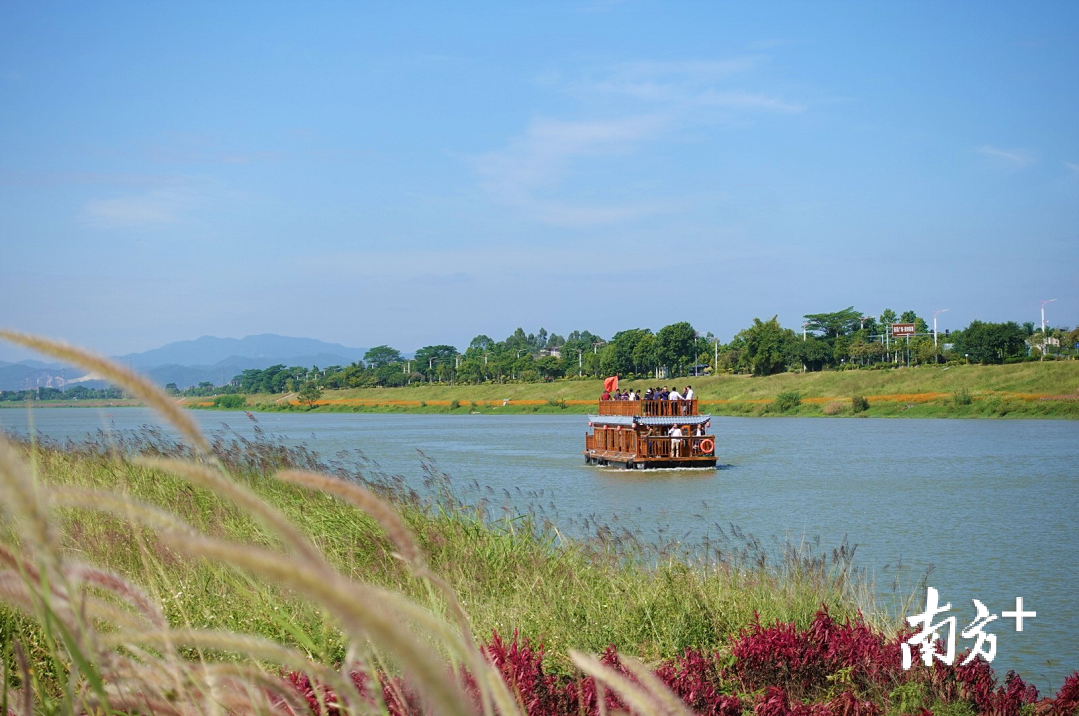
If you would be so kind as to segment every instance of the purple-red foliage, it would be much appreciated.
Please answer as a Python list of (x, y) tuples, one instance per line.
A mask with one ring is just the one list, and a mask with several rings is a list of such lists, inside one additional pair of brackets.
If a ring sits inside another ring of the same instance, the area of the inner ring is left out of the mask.
[[(917, 664), (909, 671), (902, 671), (900, 652), (903, 634), (888, 642), (860, 622), (835, 622), (823, 608), (804, 632), (786, 623), (763, 627), (758, 619), (732, 641), (733, 666), (721, 667), (719, 655), (692, 650), (659, 665), (655, 675), (695, 713), (705, 716), (739, 716), (752, 705), (754, 716), (880, 716), (886, 696), (895, 685), (911, 680), (926, 685), (930, 699), (944, 703), (967, 701), (979, 716), (1019, 716), (1024, 705), (1035, 704), (1038, 716), (1079, 716), (1079, 671), (1069, 676), (1055, 698), (1038, 702), (1038, 691), (1011, 671), (999, 688), (989, 664), (980, 657), (965, 665), (949, 666), (937, 661), (928, 669)], [(597, 716), (599, 688), (593, 677), (572, 678), (549, 673), (544, 667), (544, 649), (515, 633), (508, 643), (496, 633), (482, 650), (489, 662), (497, 668), (529, 716)], [(389, 716), (419, 716), (425, 713), (420, 700), (404, 680), (379, 673), (377, 678)], [(283, 677), (305, 699), (313, 714), (340, 716), (336, 694), (327, 686), (312, 683), (305, 674), (290, 672)], [(612, 645), (601, 656), (602, 663), (634, 681)], [(362, 697), (376, 702), (368, 687), (369, 677), (359, 670), (350, 674)], [(607, 713), (627, 706), (609, 689), (603, 691)], [(469, 693), (475, 694), (475, 682), (469, 673), (459, 675)], [(754, 703), (745, 700), (747, 691), (760, 691)], [(821, 697), (833, 695), (840, 685), (845, 691), (824, 701)], [(743, 693), (742, 699), (729, 692), (735, 687)], [(841, 679), (827, 678), (846, 668)], [(924, 707), (916, 716), (932, 716)]]
[(492, 639), (482, 650), (490, 663), (500, 671), (506, 683), (515, 694), (529, 716), (546, 716), (550, 714), (573, 713), (569, 696), (565, 687), (560, 684), (557, 676), (545, 672), (542, 664), (544, 649), (542, 644), (534, 648), (528, 638), (520, 642), (518, 633), (515, 629), (511, 643), (506, 644), (497, 632), (493, 632)]
[[(965, 664), (966, 654), (959, 654), (954, 665), (950, 666), (939, 661), (935, 662), (927, 680), (933, 694), (939, 700), (946, 702), (965, 701), (971, 704), (975, 712), (982, 716), (1019, 716), (1022, 706), (1038, 702), (1038, 692), (1035, 686), (1028, 684), (1012, 670), (1008, 672), (1003, 686), (999, 687), (990, 663), (980, 656)], [(921, 672), (912, 669), (912, 678), (917, 678)]]
[[(328, 716), (341, 716), (337, 695), (332, 688), (325, 685), (312, 683), (307, 675), (299, 672), (287, 672), (284, 677), (285, 681), (291, 684), (306, 701), (312, 714)], [(403, 680), (379, 673), (378, 678), (387, 712), (392, 716), (419, 716), (423, 711), (416, 696)], [(374, 706), (375, 701), (371, 696), (367, 687), (368, 677), (364, 671), (351, 671), (350, 676), (361, 697)]]
[(1074, 716), (1079, 713), (1079, 670), (1068, 676), (1058, 692), (1047, 713), (1051, 716)]
[[(566, 712), (566, 716), (577, 714), (584, 716), (597, 716), (600, 712), (598, 705), (598, 696), (599, 690), (593, 676), (587, 676), (576, 681), (571, 681), (565, 685), (565, 696), (572, 711)], [(613, 645), (608, 645), (600, 659), (602, 664), (611, 668), (620, 674), (630, 679), (636, 681), (625, 669), (621, 663)], [(604, 701), (607, 712), (617, 709), (622, 710), (627, 710), (625, 704), (609, 689), (604, 689)]]
[(753, 623), (731, 642), (731, 653), (735, 660), (728, 673), (749, 690), (756, 690), (770, 686), (783, 686), (794, 694), (811, 697), (825, 692), (829, 686), (829, 677), (842, 669), (848, 669), (850, 682), (864, 692), (874, 687), (888, 688), (896, 678), (901, 666), (901, 652), (898, 642), (888, 642), (861, 621), (840, 623), (832, 619), (826, 608), (821, 608), (807, 630), (801, 631), (793, 624), (776, 623), (768, 627), (761, 625), (757, 614)]
[(687, 650), (680, 658), (664, 662), (656, 671), (656, 676), (694, 712), (703, 716), (739, 716), (742, 712), (742, 704), (738, 697), (723, 692), (720, 670), (715, 655), (706, 655), (698, 650)]

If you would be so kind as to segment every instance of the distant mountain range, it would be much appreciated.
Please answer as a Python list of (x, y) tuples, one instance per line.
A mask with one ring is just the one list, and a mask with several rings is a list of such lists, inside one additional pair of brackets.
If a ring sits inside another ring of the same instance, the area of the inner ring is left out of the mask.
[[(174, 342), (153, 350), (112, 357), (118, 362), (146, 375), (160, 385), (175, 383), (180, 389), (206, 382), (222, 385), (247, 369), (263, 369), (278, 364), (310, 368), (316, 365), (322, 368), (335, 365), (343, 366), (362, 359), (367, 348), (353, 348), (308, 338), (289, 337), (272, 334), (261, 334), (240, 339), (205, 336), (192, 340)], [(39, 387), (61, 388), (66, 385), (81, 384), (95, 389), (106, 384), (76, 367), (27, 360), (16, 363), (0, 362), (0, 390), (22, 390)]]

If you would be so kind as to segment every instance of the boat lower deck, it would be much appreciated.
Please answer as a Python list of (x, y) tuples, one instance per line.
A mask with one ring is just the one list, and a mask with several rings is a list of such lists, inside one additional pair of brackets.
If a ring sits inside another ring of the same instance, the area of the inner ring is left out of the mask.
[(587, 464), (621, 467), (628, 469), (650, 469), (683, 467), (696, 468), (714, 468), (717, 462), (715, 455), (703, 455), (680, 457), (663, 456), (649, 457), (643, 457), (632, 453), (613, 450), (602, 450), (590, 449), (583, 452)]

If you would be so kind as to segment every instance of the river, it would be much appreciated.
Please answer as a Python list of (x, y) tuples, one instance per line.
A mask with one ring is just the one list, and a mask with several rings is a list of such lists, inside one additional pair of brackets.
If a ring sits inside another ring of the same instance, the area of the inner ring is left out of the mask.
[[(1079, 570), (1075, 569), (1079, 539), (1079, 421), (768, 418), (712, 418), (721, 466), (715, 470), (626, 471), (586, 467), (581, 454), (586, 426), (585, 416), (316, 414), (257, 413), (259, 428), (290, 444), (303, 444), (327, 458), (361, 450), (369, 469), (400, 476), (419, 489), (424, 479), (421, 451), (465, 493), (488, 495), (494, 505), (522, 510), (532, 506), (571, 534), (584, 524), (635, 525), (645, 539), (713, 540), (735, 527), (772, 550), (787, 542), (819, 542), (819, 550), (830, 550), (845, 540), (857, 546), (855, 563), (873, 579), (883, 599), (898, 577), (901, 592), (912, 593), (924, 574), (952, 609), (933, 620), (955, 616), (959, 651), (975, 644), (958, 633), (975, 618), (974, 598), (999, 617), (983, 629), (997, 637), (994, 667), (1000, 678), (1011, 668), (1051, 696), (1079, 663)], [(0, 427), (25, 433), (31, 421), (38, 432), (59, 439), (134, 429), (159, 422), (149, 410), (137, 408), (89, 409), (52, 408), (36, 410), (0, 409)], [(256, 424), (243, 412), (192, 412), (207, 433), (227, 429), (251, 438)], [(1001, 614), (1014, 611), (1037, 612), (1022, 621)]]

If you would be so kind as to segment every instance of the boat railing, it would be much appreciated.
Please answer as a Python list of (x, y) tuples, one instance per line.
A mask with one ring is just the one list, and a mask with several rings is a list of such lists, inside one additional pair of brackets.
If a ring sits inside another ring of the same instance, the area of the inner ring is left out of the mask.
[[(640, 450), (638, 455), (643, 458), (685, 458), (709, 456), (713, 456), (715, 451), (715, 437), (710, 435), (677, 438), (662, 436), (648, 436), (641, 439), (639, 446)], [(708, 450), (703, 449), (702, 443)]]
[(601, 400), (598, 404), (598, 415), (666, 417), (693, 415), (698, 415), (698, 400), (694, 398), (689, 400)]
[(640, 458), (654, 458), (673, 459), (715, 456), (715, 435), (697, 435), (682, 437), (676, 437), (653, 435), (639, 435), (633, 430), (617, 430), (608, 428), (596, 430), (594, 434), (586, 434), (585, 449), (589, 451), (614, 452), (636, 455)]
[(593, 450), (636, 454), (638, 447), (638, 434), (632, 430), (597, 429), (593, 435), (586, 434), (586, 450)]

